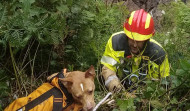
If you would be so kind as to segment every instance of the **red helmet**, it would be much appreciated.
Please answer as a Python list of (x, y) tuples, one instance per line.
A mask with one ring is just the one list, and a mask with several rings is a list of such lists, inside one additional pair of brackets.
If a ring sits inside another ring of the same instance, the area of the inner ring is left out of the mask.
[(155, 30), (154, 29), (154, 23), (153, 19), (150, 14), (145, 11), (143, 10), (145, 9), (141, 9), (139, 10), (133, 11), (130, 16), (129, 19), (128, 18), (124, 24), (124, 31), (127, 36), (131, 39), (133, 39), (137, 41), (143, 41), (147, 40), (154, 35)]

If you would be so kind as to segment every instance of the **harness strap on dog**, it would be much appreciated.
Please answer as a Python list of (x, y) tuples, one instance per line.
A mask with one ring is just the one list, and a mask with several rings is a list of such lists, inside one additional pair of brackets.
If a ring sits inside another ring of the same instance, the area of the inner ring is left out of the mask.
[[(68, 92), (64, 85), (62, 84), (60, 80), (59, 79), (58, 83), (62, 91), (65, 95), (67, 99), (65, 100), (67, 104), (64, 108), (65, 109), (70, 105), (72, 104), (74, 100), (73, 99), (72, 95)], [(62, 70), (58, 73), (58, 74), (51, 78), (49, 82), (51, 83), (52, 80), (56, 77), (61, 78), (65, 78), (64, 73), (66, 73), (66, 69)]]
[(65, 68), (62, 70), (56, 75), (52, 77), (51, 78), (48, 82), (52, 83), (50, 82), (56, 77), (60, 78), (64, 78), (64, 74), (66, 73), (67, 69)]
[(23, 111), (28, 111), (41, 103), (46, 100), (53, 95), (54, 96), (53, 105), (53, 111), (62, 111), (63, 96), (61, 92), (58, 88), (54, 87), (53, 88), (49, 90), (37, 98), (30, 102), (24, 106), (18, 109), (17, 111), (22, 111), (23, 108), (25, 110)]
[[(63, 109), (62, 105), (63, 103), (63, 95), (61, 91), (57, 88), (55, 86), (56, 90), (54, 90), (55, 95), (54, 96), (53, 107), (53, 111), (62, 111)], [(59, 93), (56, 92), (60, 91), (59, 92)]]
[[(67, 99), (65, 100), (67, 104), (64, 108), (65, 109), (70, 105), (72, 104), (74, 100), (73, 99), (72, 95), (68, 92), (64, 85), (62, 84), (60, 80), (59, 79), (58, 83), (61, 89), (64, 93)], [(63, 70), (57, 74), (57, 77), (60, 78), (64, 78), (64, 73), (66, 73), (66, 69)]]

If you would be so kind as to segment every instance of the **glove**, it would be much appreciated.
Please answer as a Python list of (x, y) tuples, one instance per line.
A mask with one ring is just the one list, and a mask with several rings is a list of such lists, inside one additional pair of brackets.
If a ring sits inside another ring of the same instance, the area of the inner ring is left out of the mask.
[(103, 66), (101, 74), (104, 78), (105, 80), (105, 84), (109, 91), (113, 92), (117, 91), (121, 91), (119, 90), (122, 89), (122, 85), (121, 85), (120, 81), (116, 75), (116, 72), (113, 71), (105, 66)]
[[(122, 86), (119, 79), (117, 78), (116, 78), (112, 80), (108, 83), (106, 85), (109, 91), (116, 93), (116, 92), (120, 92), (120, 91), (122, 88)], [(109, 76), (112, 77), (114, 76)], [(106, 82), (107, 82), (107, 81), (106, 80)]]

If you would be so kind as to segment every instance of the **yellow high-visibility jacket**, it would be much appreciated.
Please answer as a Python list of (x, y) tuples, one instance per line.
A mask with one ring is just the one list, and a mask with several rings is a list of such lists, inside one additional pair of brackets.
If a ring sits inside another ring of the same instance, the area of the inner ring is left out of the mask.
[[(118, 69), (122, 68), (121, 67), (121, 64), (127, 65), (129, 66), (124, 67), (122, 66), (124, 72), (129, 74), (129, 78), (132, 75), (138, 77), (136, 78), (140, 78), (140, 76), (146, 76), (146, 78), (153, 79), (159, 79), (164, 77), (169, 76), (169, 70), (170, 70), (169, 66), (168, 57), (165, 51), (161, 45), (159, 43), (152, 39), (149, 40), (146, 45), (143, 51), (137, 56), (132, 55), (130, 52), (128, 44), (128, 38), (124, 32), (122, 31), (120, 32), (118, 32), (112, 35), (108, 41), (106, 46), (105, 51), (101, 59), (101, 64), (102, 64), (113, 71), (117, 72), (117, 76), (119, 76), (120, 80), (123, 75), (121, 75), (119, 74)], [(127, 76), (127, 75), (128, 74), (124, 75)]]
[(6, 107), (4, 111), (70, 111), (70, 109), (73, 109), (73, 111), (78, 111), (83, 107), (80, 105), (75, 103), (72, 96), (63, 85), (60, 81), (59, 78), (63, 78), (63, 72), (61, 72), (57, 74), (54, 76), (50, 78), (52, 79), (48, 81), (50, 82), (44, 83), (34, 91), (26, 97), (19, 98), (14, 101), (8, 106)]

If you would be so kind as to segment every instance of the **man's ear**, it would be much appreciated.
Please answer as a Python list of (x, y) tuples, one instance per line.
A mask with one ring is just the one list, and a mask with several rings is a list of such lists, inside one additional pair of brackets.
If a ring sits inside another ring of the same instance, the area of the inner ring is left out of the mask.
[(95, 71), (94, 66), (90, 65), (92, 66), (85, 72), (85, 78), (90, 78), (94, 79), (95, 75)]
[(63, 85), (67, 88), (71, 86), (73, 84), (73, 80), (70, 76), (69, 78), (59, 78), (59, 79)]

